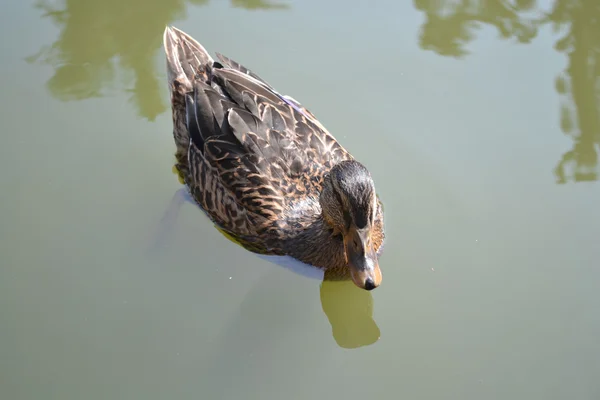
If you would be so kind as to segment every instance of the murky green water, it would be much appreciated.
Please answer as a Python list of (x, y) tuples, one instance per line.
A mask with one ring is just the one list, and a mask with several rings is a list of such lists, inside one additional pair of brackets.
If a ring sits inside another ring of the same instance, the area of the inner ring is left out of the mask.
[[(596, 0), (514, 1), (287, 1), (216, 1), (69, 0), (3, 3), (0, 15), (0, 80), (0, 399), (44, 399), (596, 399), (600, 397), (600, 294), (600, 216), (597, 154), (600, 150), (600, 9)], [(330, 283), (253, 255), (222, 237), (194, 205), (180, 201), (178, 181), (171, 171), (174, 149), (161, 39), (165, 24), (173, 24), (198, 38), (211, 52), (219, 51), (247, 65), (280, 90), (305, 103), (343, 144), (370, 168), (385, 206), (388, 240), (382, 260), (383, 285), (371, 294), (344, 283)]]

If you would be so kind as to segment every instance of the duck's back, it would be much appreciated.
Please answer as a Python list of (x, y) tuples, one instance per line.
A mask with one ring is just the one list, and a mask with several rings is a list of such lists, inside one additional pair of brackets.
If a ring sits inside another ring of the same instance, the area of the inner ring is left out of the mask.
[(317, 195), (320, 190), (324, 174), (335, 164), (352, 157), (327, 131), (310, 112), (293, 99), (279, 94), (267, 83), (243, 66), (228, 58), (218, 54), (219, 62), (214, 61), (200, 44), (184, 33), (174, 28), (166, 28), (164, 39), (172, 98), (174, 133), (177, 149), (178, 169), (196, 199), (209, 215), (224, 228), (237, 235), (258, 235), (261, 230), (277, 227), (290, 203)]

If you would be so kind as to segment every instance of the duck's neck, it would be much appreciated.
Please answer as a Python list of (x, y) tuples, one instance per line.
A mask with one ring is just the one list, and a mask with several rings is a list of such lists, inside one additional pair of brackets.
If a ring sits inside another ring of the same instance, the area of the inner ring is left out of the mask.
[(284, 252), (294, 258), (311, 265), (321, 268), (331, 270), (347, 270), (346, 263), (341, 235), (334, 235), (332, 230), (323, 217), (320, 207), (311, 207), (311, 212), (303, 212), (295, 215), (292, 219), (288, 219), (288, 223), (292, 229), (289, 233), (284, 245)]
[[(286, 219), (286, 226), (287, 230), (284, 234), (283, 244), (279, 238), (277, 241), (283, 253), (308, 264), (327, 270), (330, 278), (343, 279), (350, 277), (345, 255), (343, 241), (341, 234), (334, 235), (333, 230), (324, 217), (318, 200), (310, 198), (300, 204), (294, 205), (288, 208), (289, 212)], [(383, 212), (380, 202), (378, 206), (373, 234), (374, 245), (378, 256), (382, 253), (385, 236), (383, 224)]]

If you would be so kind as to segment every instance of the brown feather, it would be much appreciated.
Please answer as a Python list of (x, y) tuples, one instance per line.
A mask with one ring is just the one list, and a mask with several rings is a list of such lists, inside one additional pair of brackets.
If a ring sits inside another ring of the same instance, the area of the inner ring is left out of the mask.
[[(176, 146), (176, 167), (191, 193), (201, 207), (217, 225), (253, 250), (269, 254), (288, 254), (302, 261), (324, 268), (343, 268), (345, 264), (343, 242), (323, 218), (319, 199), (325, 177), (333, 166), (352, 157), (321, 124), (312, 113), (291, 97), (279, 94), (265, 81), (242, 65), (222, 55), (216, 54), (221, 63), (215, 62), (202, 46), (188, 35), (174, 28), (166, 28), (164, 41), (173, 115), (173, 133)], [(383, 214), (378, 203), (376, 231), (373, 236), (377, 249), (382, 248), (384, 238), (383, 227)]]

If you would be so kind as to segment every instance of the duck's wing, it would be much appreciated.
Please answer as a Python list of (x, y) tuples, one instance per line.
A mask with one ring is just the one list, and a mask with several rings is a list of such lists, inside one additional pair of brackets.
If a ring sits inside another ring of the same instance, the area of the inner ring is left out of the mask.
[[(221, 89), (232, 98), (225, 98), (217, 90), (205, 83), (198, 81), (194, 83), (192, 92), (186, 95), (186, 112), (187, 126), (191, 137), (190, 152), (190, 171), (201, 183), (217, 177), (220, 184), (246, 210), (254, 225), (260, 230), (278, 221), (285, 205), (285, 194), (300, 190), (293, 184), (304, 170), (306, 158), (298, 148), (297, 143), (286, 135), (286, 122), (279, 112), (269, 102), (261, 103), (257, 99), (263, 96), (235, 90), (236, 83), (225, 79), (215, 78), (220, 81)], [(195, 171), (197, 165), (202, 167), (209, 166), (211, 178), (203, 178), (202, 171)], [(213, 73), (216, 78), (218, 71), (213, 69)]]
[[(235, 205), (219, 211), (220, 215), (231, 209), (235, 214), (244, 213), (258, 230), (275, 226), (286, 204), (286, 196), (306, 196), (307, 185), (303, 182), (321, 178), (324, 171), (334, 164), (351, 156), (317, 120), (311, 113), (294, 100), (277, 92), (266, 82), (243, 66), (224, 56), (220, 56), (221, 63), (215, 62), (201, 45), (188, 35), (174, 28), (165, 30), (165, 48), (174, 104), (180, 100), (184, 115), (185, 133), (189, 135), (189, 180), (205, 196), (210, 196), (207, 206), (217, 207), (225, 201), (235, 201)], [(174, 124), (177, 118), (174, 111)]]
[[(341, 146), (333, 136), (320, 122), (313, 113), (292, 97), (278, 92), (267, 82), (245, 66), (219, 53), (215, 53), (218, 59), (230, 71), (236, 71), (238, 74), (229, 74), (229, 79), (239, 84), (238, 91), (242, 90), (252, 93), (254, 87), (245, 83), (253, 81), (269, 92), (273, 96), (267, 96), (271, 103), (288, 123), (285, 134), (298, 142), (299, 149), (307, 152), (309, 160), (323, 164), (333, 164), (353, 157)], [(264, 102), (264, 99), (258, 98), (258, 103)]]

